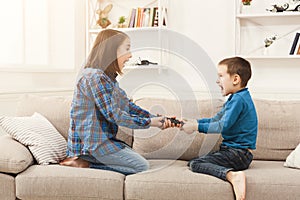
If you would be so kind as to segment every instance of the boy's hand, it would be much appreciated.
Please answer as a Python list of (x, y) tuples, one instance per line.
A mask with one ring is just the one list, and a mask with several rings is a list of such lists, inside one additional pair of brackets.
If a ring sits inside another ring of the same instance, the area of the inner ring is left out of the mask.
[(183, 120), (184, 124), (181, 128), (181, 130), (182, 130), (188, 134), (192, 134), (193, 132), (198, 131), (198, 123), (196, 119), (185, 119)]

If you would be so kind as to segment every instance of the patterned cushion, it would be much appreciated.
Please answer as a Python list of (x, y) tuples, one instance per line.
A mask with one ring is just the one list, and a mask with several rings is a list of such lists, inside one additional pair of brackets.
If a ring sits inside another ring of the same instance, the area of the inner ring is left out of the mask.
[(36, 160), (38, 164), (42, 164), (45, 165), (51, 163), (57, 163), (66, 157), (66, 142), (62, 135), (58, 132), (48, 120), (39, 113), (35, 113), (29, 117), (0, 117), (0, 124), (6, 132), (12, 136), (16, 140), (28, 147), (31, 152)]

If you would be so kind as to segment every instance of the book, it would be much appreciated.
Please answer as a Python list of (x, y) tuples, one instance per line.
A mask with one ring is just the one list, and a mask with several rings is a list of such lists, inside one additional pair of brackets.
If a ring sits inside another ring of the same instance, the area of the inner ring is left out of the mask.
[(152, 7), (151, 6), (150, 11), (149, 22), (148, 26), (150, 27), (154, 26), (153, 25), (152, 26), (153, 22), (154, 8)]
[(163, 8), (162, 10), (162, 14), (163, 18), (162, 16), (163, 20), (163, 26), (167, 26), (168, 22), (167, 13), (167, 8)]
[(129, 28), (133, 28), (135, 24), (136, 10), (135, 8), (132, 8), (131, 13), (129, 24), (128, 28), (129, 26)]
[(139, 8), (136, 8), (135, 18), (134, 27), (138, 27), (139, 13)]
[(291, 49), (289, 54), (292, 55), (294, 55), (296, 47), (297, 47), (298, 41), (300, 36), (300, 32), (297, 32), (294, 39)]
[(159, 24), (158, 20), (159, 22), (159, 15), (158, 17), (159, 13), (158, 7), (154, 7), (153, 20), (153, 22), (152, 26), (155, 27), (159, 25), (158, 22)]
[(297, 43), (294, 55), (300, 55), (300, 37), (299, 35), (298, 43)]
[(142, 23), (142, 27), (148, 27), (149, 23), (150, 13), (150, 8), (144, 8), (143, 12)]

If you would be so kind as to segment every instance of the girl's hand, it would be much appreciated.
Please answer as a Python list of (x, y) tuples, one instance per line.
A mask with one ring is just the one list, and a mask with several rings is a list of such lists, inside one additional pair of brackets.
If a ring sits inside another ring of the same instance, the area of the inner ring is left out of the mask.
[(157, 116), (159, 117), (155, 117), (151, 118), (151, 121), (150, 126), (157, 127), (161, 129), (164, 129), (168, 127), (168, 126), (167, 122), (168, 123), (165, 119), (165, 117), (161, 116)]
[(193, 132), (198, 131), (198, 123), (196, 119), (185, 119), (183, 120), (184, 124), (181, 128), (181, 130), (182, 130), (188, 134), (192, 134)]

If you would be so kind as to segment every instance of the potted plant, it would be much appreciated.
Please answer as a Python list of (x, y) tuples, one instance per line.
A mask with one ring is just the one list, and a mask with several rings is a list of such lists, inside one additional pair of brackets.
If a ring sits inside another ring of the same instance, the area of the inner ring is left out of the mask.
[(247, 6), (251, 5), (251, 1), (253, 0), (242, 0), (242, 4), (245, 5), (249, 5)]
[(118, 27), (119, 28), (125, 28), (126, 27), (125, 23), (126, 19), (125, 16), (121, 16), (120, 18), (119, 16)]

